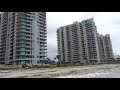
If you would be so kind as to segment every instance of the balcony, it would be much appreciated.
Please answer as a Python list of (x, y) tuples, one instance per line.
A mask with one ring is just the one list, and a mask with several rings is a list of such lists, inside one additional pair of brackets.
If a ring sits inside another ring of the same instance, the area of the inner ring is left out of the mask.
[(45, 36), (43, 37), (40, 36), (40, 39), (46, 39)]
[[(30, 30), (30, 27), (27, 27), (25, 28)], [(29, 26), (30, 26), (30, 25), (29, 24)]]
[(25, 47), (27, 45), (18, 45), (15, 47)]
[(16, 51), (25, 51), (25, 49), (16, 49)]
[(1, 33), (7, 33), (7, 31), (6, 30), (2, 30)]
[(43, 57), (47, 56), (44, 54), (40, 54), (40, 56), (45, 56)]
[(48, 36), (43, 33), (40, 33), (40, 37), (46, 37)]
[(39, 51), (44, 53), (45, 51), (46, 50), (41, 50)]
[(40, 49), (45, 49), (45, 47), (40, 47)]
[(27, 16), (27, 19), (30, 19), (30, 16)]
[(46, 47), (47, 47), (47, 45), (43, 46)]
[(26, 44), (31, 44), (31, 42), (26, 42)]
[(27, 42), (25, 42), (19, 41), (21, 42), (16, 42), (16, 44), (22, 44), (23, 42), (23, 44)]
[(30, 24), (30, 19), (27, 19), (26, 22)]
[(46, 15), (39, 15), (39, 20), (47, 21), (46, 20)]
[(1, 39), (1, 41), (6, 41), (7, 37), (6, 39), (7, 36), (3, 36), (2, 34)]
[(26, 36), (30, 36), (30, 34), (26, 34)]
[(26, 53), (27, 56), (31, 56), (31, 54)]
[(39, 12), (39, 17), (46, 18), (46, 14), (41, 12)]
[(6, 37), (7, 35), (7, 33), (1, 33), (1, 37)]
[(44, 30), (40, 30), (40, 34), (42, 34), (46, 35), (48, 33)]
[(25, 50), (29, 52), (32, 50)]
[(26, 40), (31, 40), (31, 39), (26, 37)]
[(8, 21), (8, 17), (6, 16), (7, 17), (3, 17), (2, 21)]
[(16, 54), (16, 56), (22, 56), (27, 54), (18, 53), (20, 54)]
[(28, 23), (29, 19), (26, 23), (27, 26), (30, 26), (30, 22), (29, 21)]
[(42, 25), (46, 26), (46, 22), (44, 21), (39, 21), (39, 24)]
[(28, 32), (25, 30), (20, 29), (16, 31), (18, 32), (17, 33), (23, 32), (24, 33)]
[(24, 25), (20, 23), (20, 24), (17, 25), (18, 30), (19, 29), (23, 29), (21, 28), (26, 29), (26, 26), (24, 23), (25, 26), (21, 26)]
[(26, 48), (30, 48), (31, 46), (26, 45)]
[(48, 49), (44, 47), (40, 47), (40, 51), (42, 50), (46, 50)]
[(17, 32), (16, 35), (19, 36), (26, 36), (26, 33), (21, 33)]
[(18, 18), (17, 21), (17, 23), (24, 21), (20, 18)]
[(6, 47), (6, 43), (1, 43), (1, 47)]

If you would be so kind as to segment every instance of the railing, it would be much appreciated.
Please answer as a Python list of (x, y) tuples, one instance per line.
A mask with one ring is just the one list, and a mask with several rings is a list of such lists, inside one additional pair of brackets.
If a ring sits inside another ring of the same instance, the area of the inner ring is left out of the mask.
[(17, 45), (17, 47), (25, 47), (27, 45)]

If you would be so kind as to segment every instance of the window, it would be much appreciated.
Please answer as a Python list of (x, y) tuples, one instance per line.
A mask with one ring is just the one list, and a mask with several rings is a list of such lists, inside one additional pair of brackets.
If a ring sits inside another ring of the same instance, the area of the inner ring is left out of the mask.
[(30, 52), (26, 52), (26, 54), (30, 54)]
[(26, 48), (26, 50), (30, 50), (30, 48)]
[(22, 55), (25, 55), (25, 52), (21, 52)]
[(31, 40), (32, 44), (34, 41), (35, 40)]
[(34, 50), (34, 48), (31, 48), (31, 50)]
[[(34, 18), (34, 16), (31, 16), (31, 18)], [(33, 19), (32, 21), (34, 21)]]
[(34, 54), (34, 51), (32, 51), (31, 54)]
[(37, 40), (41, 39), (37, 37)]
[(25, 55), (21, 55), (23, 56), (20, 56), (20, 58), (25, 59), (26, 58)]
[(31, 58), (34, 58), (34, 56), (31, 56)]

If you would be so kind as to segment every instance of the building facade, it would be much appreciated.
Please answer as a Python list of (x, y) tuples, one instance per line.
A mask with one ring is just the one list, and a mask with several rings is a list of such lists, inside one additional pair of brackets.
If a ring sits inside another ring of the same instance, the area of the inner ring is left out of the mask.
[(84, 20), (81, 22), (74, 22), (73, 24), (64, 26), (57, 29), (57, 33), (58, 49), (58, 55), (60, 56), (60, 60), (64, 62), (78, 62), (83, 63), (98, 62), (100, 61), (99, 54), (98, 44), (97, 37), (97, 29), (94, 22), (93, 18), (85, 20)]
[(89, 18), (91, 19), (84, 20), (81, 22), (74, 22), (73, 24), (69, 25), (63, 26), (57, 29), (57, 38), (58, 50), (58, 54), (60, 57), (60, 61), (65, 62), (72, 62), (89, 63), (93, 63), (100, 62), (106, 60), (113, 60), (114, 58), (113, 52), (111, 39), (109, 34), (103, 35), (97, 33), (97, 29), (93, 18)]
[(107, 60), (114, 59), (113, 51), (112, 47), (112, 43), (110, 37), (110, 35), (109, 34), (103, 35), (98, 34), (98, 43), (99, 47), (100, 59), (103, 60)]
[(0, 14), (0, 42), (1, 40), (1, 12)]
[(0, 35), (1, 33), (0, 40), (0, 64), (8, 64), (15, 65), (32, 64), (38, 64), (45, 61), (46, 59), (47, 41), (47, 37), (46, 20), (46, 12), (4, 12), (1, 16), (1, 28)]

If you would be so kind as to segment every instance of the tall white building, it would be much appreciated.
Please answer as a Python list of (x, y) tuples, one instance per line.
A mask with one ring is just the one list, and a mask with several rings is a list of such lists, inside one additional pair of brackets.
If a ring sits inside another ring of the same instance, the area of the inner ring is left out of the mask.
[(5, 12), (1, 15), (1, 19), (0, 38), (0, 64), (8, 64), (15, 65), (32, 64), (30, 65), (38, 64), (42, 62), (45, 62), (46, 58), (46, 56), (47, 44), (46, 46), (47, 41), (46, 34), (47, 36), (46, 23), (46, 12)]
[(103, 60), (109, 60), (114, 58), (113, 52), (111, 38), (110, 40), (110, 35), (109, 34), (103, 35), (98, 34), (98, 43), (99, 47), (100, 59)]
[(73, 24), (64, 26), (57, 29), (57, 33), (58, 47), (58, 55), (60, 55), (60, 60), (64, 62), (79, 62), (83, 63), (98, 62), (100, 60), (99, 55), (98, 47), (97, 36), (97, 32), (95, 24), (93, 18), (85, 20), (84, 20), (81, 22), (74, 22)]
[(113, 59), (112, 47), (110, 37), (110, 35), (108, 34), (104, 36), (102, 36), (97, 33), (97, 29), (94, 21), (93, 18), (89, 18), (91, 19), (84, 20), (80, 22), (74, 22), (73, 24), (69, 25), (63, 26), (57, 29), (57, 33), (58, 49), (58, 55), (60, 56), (60, 60), (63, 62), (70, 63), (76, 62), (85, 63), (93, 63), (100, 62), (100, 60)]

